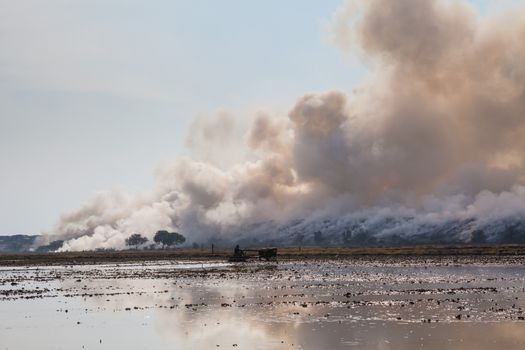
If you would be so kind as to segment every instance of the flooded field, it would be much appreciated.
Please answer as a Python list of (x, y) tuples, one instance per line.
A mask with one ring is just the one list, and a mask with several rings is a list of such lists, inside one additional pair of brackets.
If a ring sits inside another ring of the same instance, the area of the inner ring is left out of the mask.
[(450, 258), (398, 258), (384, 259), (302, 260), (273, 263), (251, 263), (236, 265), (214, 260), (62, 266), (0, 267), (0, 349), (218, 349), (496, 349), (525, 349), (525, 268), (518, 259), (502, 258), (488, 260), (478, 257), (456, 259)]

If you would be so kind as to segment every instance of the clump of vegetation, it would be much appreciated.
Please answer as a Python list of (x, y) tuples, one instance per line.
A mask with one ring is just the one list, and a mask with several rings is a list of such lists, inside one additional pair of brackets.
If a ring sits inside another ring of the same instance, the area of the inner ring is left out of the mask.
[(163, 230), (159, 231), (157, 231), (154, 237), (154, 242), (160, 244), (164, 247), (170, 247), (173, 245), (179, 245), (185, 242), (186, 238), (182, 235), (176, 232), (170, 232)]
[(54, 252), (62, 248), (64, 241), (62, 240), (56, 240), (54, 241), (53, 241), (47, 245), (39, 246), (36, 250), (36, 252), (41, 252), (39, 253), (48, 252)]
[(38, 236), (30, 235), (23, 235), (19, 234), (19, 235), (4, 236), (0, 236), (0, 252), (19, 252), (28, 251), (32, 247), (36, 240)]
[(125, 240), (126, 245), (135, 247), (135, 249), (138, 249), (138, 245), (139, 246), (147, 242), (148, 240), (148, 238), (141, 235), (142, 234), (136, 233), (135, 233)]

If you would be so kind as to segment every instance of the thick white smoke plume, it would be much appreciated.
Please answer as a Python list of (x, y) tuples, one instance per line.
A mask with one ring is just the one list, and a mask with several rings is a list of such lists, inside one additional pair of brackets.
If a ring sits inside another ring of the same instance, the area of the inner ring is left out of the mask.
[[(206, 151), (206, 162), (182, 158), (159, 171), (157, 188), (149, 194), (133, 195), (117, 191), (99, 194), (77, 210), (63, 216), (47, 240), (65, 239), (64, 249), (123, 248), (125, 238), (135, 231), (151, 237), (157, 229), (176, 230), (184, 234), (190, 242), (238, 242), (266, 244), (404, 244), (414, 242), (525, 242), (525, 11), (518, 9), (500, 18), (481, 17), (465, 1), (426, 0), (349, 1), (334, 15), (334, 39), (343, 50), (358, 51), (370, 66), (370, 78), (350, 95), (335, 91), (301, 96), (290, 110), (287, 118), (258, 114), (245, 132), (226, 115), (220, 114), (221, 122), (198, 122), (192, 131), (190, 147)], [(216, 152), (227, 139), (230, 149), (240, 149), (231, 143), (232, 137), (244, 144), (244, 152), (234, 154), (236, 159), (244, 159), (227, 168), (214, 166), (213, 157), (225, 155)]]

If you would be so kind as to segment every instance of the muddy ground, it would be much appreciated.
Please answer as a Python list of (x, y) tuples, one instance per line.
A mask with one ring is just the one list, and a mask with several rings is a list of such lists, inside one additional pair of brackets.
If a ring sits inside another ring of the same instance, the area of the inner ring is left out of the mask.
[[(209, 349), (222, 347), (241, 349), (379, 349), (383, 350), (432, 349), (525, 349), (525, 258), (519, 247), (449, 247), (432, 250), (419, 248), (362, 250), (352, 249), (289, 248), (282, 251), (277, 262), (226, 263), (225, 258), (230, 252), (223, 251), (213, 255), (203, 251), (122, 252), (7, 255), (1, 258), (4, 266), (0, 267), (0, 344), (3, 349), (112, 349), (124, 347), (128, 349)], [(486, 249), (480, 256), (475, 249)], [(444, 254), (452, 249), (455, 255)]]

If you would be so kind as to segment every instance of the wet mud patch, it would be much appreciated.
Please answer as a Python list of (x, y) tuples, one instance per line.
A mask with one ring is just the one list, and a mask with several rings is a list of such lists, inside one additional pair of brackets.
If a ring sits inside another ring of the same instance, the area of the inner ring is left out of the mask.
[[(275, 263), (230, 264), (209, 259), (201, 261), (168, 261), (58, 266), (7, 267), (0, 269), (0, 336), (7, 349), (29, 348), (37, 344), (43, 349), (72, 348), (113, 348), (125, 345), (129, 348), (139, 348), (146, 345), (158, 348), (203, 349), (220, 346), (250, 349), (330, 348), (399, 349), (424, 348), (493, 349), (496, 344), (512, 349), (522, 349), (525, 343), (525, 268), (511, 259), (495, 262), (473, 257), (459, 261), (454, 258), (398, 259), (331, 259), (291, 260)], [(66, 335), (57, 339), (51, 336), (59, 331)]]

